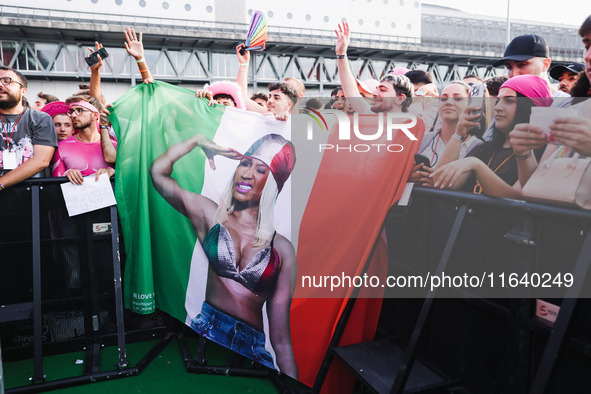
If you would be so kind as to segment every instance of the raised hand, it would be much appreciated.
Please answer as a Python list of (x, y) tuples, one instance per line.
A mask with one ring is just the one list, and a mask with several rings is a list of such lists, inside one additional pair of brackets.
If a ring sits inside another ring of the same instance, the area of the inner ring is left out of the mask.
[[(98, 53), (97, 56), (98, 62), (94, 65), (90, 67), (91, 71), (99, 71), (103, 64), (103, 61), (100, 55)], [(96, 50), (103, 48), (103, 45), (95, 41), (95, 44)], [(90, 55), (91, 54), (96, 51), (88, 46), (88, 50), (90, 51)]]
[(338, 25), (338, 29), (334, 29), (337, 36), (337, 42), (335, 46), (335, 51), (336, 55), (346, 55), (350, 40), (350, 31), (349, 26), (347, 22), (344, 22)]
[(467, 135), (471, 130), (480, 125), (478, 121), (480, 117), (480, 113), (473, 113), (473, 111), (478, 111), (483, 109), (481, 107), (473, 106), (467, 106), (462, 114), (461, 114), (456, 127), (456, 134), (463, 136)]
[(250, 52), (245, 50), (244, 54), (241, 54), (241, 50), (246, 47), (244, 43), (242, 43), (236, 47), (236, 53), (240, 64), (246, 64), (248, 65), (250, 61)]
[(126, 38), (126, 42), (124, 44), (127, 52), (137, 60), (144, 58), (144, 49), (142, 41), (142, 32), (139, 33), (139, 39), (137, 36), (134, 29), (128, 27), (124, 32)]
[(243, 155), (233, 149), (223, 147), (217, 144), (210, 139), (201, 135), (197, 135), (196, 137), (199, 145), (205, 154), (208, 160), (213, 171), (216, 169), (214, 159), (215, 156), (218, 155), (231, 159), (235, 160), (239, 160), (243, 158)]

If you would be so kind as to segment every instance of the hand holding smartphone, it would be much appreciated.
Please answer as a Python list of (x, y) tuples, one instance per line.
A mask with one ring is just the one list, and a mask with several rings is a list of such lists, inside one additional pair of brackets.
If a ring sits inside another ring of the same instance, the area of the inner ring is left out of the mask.
[(85, 60), (89, 67), (91, 67), (98, 63), (98, 56), (99, 54), (102, 60), (106, 59), (109, 55), (106, 49), (105, 48), (101, 48), (96, 51), (90, 54), (89, 56), (85, 57)]
[(485, 83), (479, 83), (481, 84), (476, 84), (472, 86), (470, 90), (469, 105), (471, 107), (478, 107), (481, 109), (478, 111), (472, 111), (473, 114), (482, 114), (484, 109), (485, 99), (487, 87)]
[(425, 167), (430, 167), (430, 162), (429, 158), (423, 155), (419, 154), (415, 154), (414, 156), (415, 164), (424, 164)]

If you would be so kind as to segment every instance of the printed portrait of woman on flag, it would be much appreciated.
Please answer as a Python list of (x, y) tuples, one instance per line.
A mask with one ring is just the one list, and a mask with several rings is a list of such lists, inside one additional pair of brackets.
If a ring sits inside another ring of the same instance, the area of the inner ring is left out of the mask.
[[(295, 148), (291, 142), (277, 134), (268, 134), (256, 141), (244, 155), (232, 149), (222, 147), (200, 134), (171, 146), (160, 156), (153, 161), (150, 171), (154, 187), (167, 202), (190, 220), (198, 240), (202, 246), (208, 261), (205, 297), (199, 314), (191, 317), (191, 327), (202, 336), (229, 348), (270, 368), (275, 368), (272, 355), (265, 348), (266, 336), (264, 332), (263, 309), (266, 303), (270, 341), (279, 371), (297, 379), (297, 368), (293, 354), (290, 331), (289, 312), (297, 271), (294, 247), (290, 241), (275, 231), (273, 214), (276, 199), (291, 173), (295, 163)], [(218, 155), (240, 162), (222, 194), (219, 204), (204, 196), (183, 189), (171, 175), (175, 162), (199, 146), (208, 158), (211, 168), (215, 170), (214, 157)]]

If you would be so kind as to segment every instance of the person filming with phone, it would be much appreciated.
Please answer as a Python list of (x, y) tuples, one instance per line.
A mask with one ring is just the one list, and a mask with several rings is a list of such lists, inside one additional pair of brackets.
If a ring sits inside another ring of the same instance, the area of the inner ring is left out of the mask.
[(463, 136), (459, 137), (455, 132), (460, 116), (464, 111), (468, 104), (468, 97), (470, 88), (466, 83), (459, 81), (453, 81), (446, 85), (442, 91), (439, 101), (438, 116), (441, 120), (441, 126), (437, 129), (434, 123), (429, 133), (425, 133), (418, 152), (424, 158), (417, 158), (408, 182), (417, 182), (423, 185), (431, 185), (432, 181), (429, 175), (433, 170), (441, 162), (446, 146), (453, 144), (456, 153), (456, 158), (465, 156), (468, 151), (483, 142), (474, 136), (467, 138)]
[(456, 125), (454, 135), (445, 146), (445, 148), (439, 159), (437, 166), (439, 167), (463, 157), (474, 147), (481, 144), (483, 131), (487, 129), (487, 108), (486, 101), (488, 96), (486, 83), (480, 83), (471, 86), (469, 92), (469, 98), (462, 112), (456, 120)]

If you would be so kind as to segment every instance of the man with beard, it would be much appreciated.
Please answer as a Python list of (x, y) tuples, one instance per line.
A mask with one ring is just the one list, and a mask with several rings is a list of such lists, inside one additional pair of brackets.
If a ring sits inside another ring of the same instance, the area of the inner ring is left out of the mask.
[(8, 67), (0, 66), (0, 118), (1, 124), (0, 137), (0, 191), (5, 188), (27, 179), (43, 170), (50, 164), (57, 142), (56, 132), (51, 117), (47, 114), (42, 112), (24, 108), (21, 101), (27, 90), (27, 80), (21, 73)]
[(79, 132), (75, 135), (60, 142), (53, 163), (53, 176), (65, 176), (74, 184), (81, 185), (84, 181), (83, 177), (89, 175), (96, 174), (96, 181), (102, 173), (106, 173), (111, 177), (115, 171), (103, 158), (103, 148), (116, 149), (116, 141), (110, 141), (106, 144), (101, 144), (101, 135), (99, 131), (99, 119), (102, 106), (96, 98), (87, 95), (71, 96), (66, 100), (74, 129)]
[(580, 63), (572, 63), (566, 66), (560, 65), (551, 68), (549, 73), (552, 78), (559, 81), (559, 85), (558, 89), (568, 94), (571, 94), (571, 88), (573, 87), (577, 80), (580, 72), (584, 70), (584, 64)]

